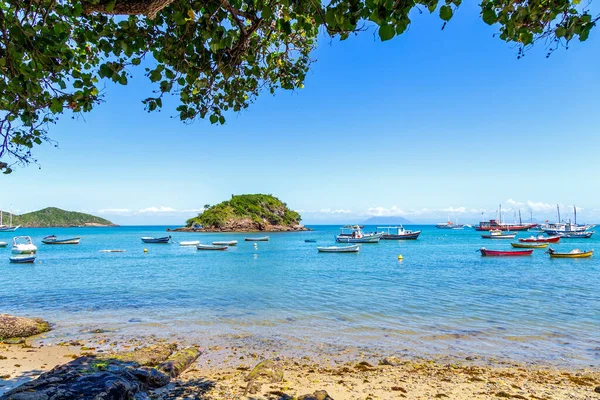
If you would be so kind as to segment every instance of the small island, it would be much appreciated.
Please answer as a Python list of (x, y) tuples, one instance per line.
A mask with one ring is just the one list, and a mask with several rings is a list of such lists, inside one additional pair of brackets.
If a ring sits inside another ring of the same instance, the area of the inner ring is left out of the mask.
[[(102, 227), (117, 226), (110, 221), (96, 216), (84, 213), (63, 210), (55, 207), (50, 207), (36, 211), (20, 215), (13, 215), (12, 225), (17, 225), (26, 228), (66, 227)], [(9, 213), (3, 211), (4, 217), (4, 223), (8, 223)]]
[(208, 232), (284, 232), (309, 230), (300, 223), (301, 219), (300, 214), (289, 209), (285, 203), (272, 195), (258, 194), (245, 194), (243, 195), (232, 195), (231, 199), (212, 206), (206, 205), (204, 211), (197, 216), (186, 221), (186, 227), (174, 229), (173, 231)]

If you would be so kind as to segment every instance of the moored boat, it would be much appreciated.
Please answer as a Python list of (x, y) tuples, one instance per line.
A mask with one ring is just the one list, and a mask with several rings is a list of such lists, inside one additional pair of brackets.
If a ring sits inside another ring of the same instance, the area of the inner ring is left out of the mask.
[(6, 242), (0, 242), (0, 248), (2, 248), (7, 247), (8, 243)]
[(229, 249), (227, 245), (217, 245), (199, 244), (196, 246), (197, 250), (221, 250), (221, 251)]
[(529, 256), (533, 253), (533, 249), (525, 250), (499, 251), (501, 250), (489, 250), (485, 248), (481, 248), (479, 251), (481, 252), (482, 256)]
[(195, 241), (183, 241), (179, 243), (181, 247), (182, 246), (196, 246), (201, 242), (197, 240)]
[(43, 238), (41, 243), (48, 244), (75, 244), (73, 245), (79, 244), (81, 238), (79, 237), (64, 239), (58, 239), (55, 235), (51, 235)]
[(4, 225), (3, 222), (3, 213), (1, 209), (0, 211), (0, 232), (13, 232), (20, 228), (20, 226), (12, 226), (12, 210), (10, 213), (10, 220), (9, 225)]
[[(386, 240), (416, 240), (420, 234), (421, 230), (416, 231), (408, 230), (404, 229), (402, 225), (398, 225), (400, 226), (377, 227), (377, 230), (381, 229), (385, 230), (381, 239)], [(396, 230), (393, 234), (391, 230)]]
[(596, 232), (592, 231), (579, 231), (577, 232), (565, 232), (567, 233), (558, 232), (556, 233), (558, 237), (563, 238), (571, 239), (574, 238), (582, 238), (587, 239), (592, 237), (592, 235)]
[(13, 242), (12, 251), (13, 254), (35, 254), (37, 251), (37, 246), (35, 246), (29, 236), (18, 236), (13, 238)]
[(318, 252), (329, 253), (358, 253), (360, 249), (360, 245), (352, 245), (350, 246), (337, 246), (321, 247), (317, 247)]
[(558, 243), (560, 240), (560, 236), (552, 236), (548, 237), (540, 235), (536, 237), (532, 236), (528, 238), (521, 238), (520, 237), (519, 242), (526, 243)]
[(156, 243), (165, 244), (170, 242), (171, 238), (171, 236), (167, 236), (167, 237), (156, 238), (150, 237), (143, 237), (141, 238), (142, 242), (147, 243)]
[(238, 243), (238, 241), (234, 240), (230, 241), (216, 241), (212, 242), (212, 245), (223, 246), (236, 246)]
[(592, 250), (583, 251), (578, 249), (574, 249), (571, 251), (567, 253), (559, 253), (554, 250), (555, 249), (550, 248), (547, 253), (549, 253), (551, 258), (588, 258), (592, 256), (594, 251)]
[(515, 238), (517, 234), (512, 232), (503, 232), (499, 230), (492, 230), (488, 233), (490, 234), (485, 234), (481, 235), (482, 238), (487, 239), (511, 239)]
[(357, 225), (352, 226), (345, 226), (341, 228), (341, 232), (336, 238), (336, 242), (343, 243), (378, 243), (381, 239), (384, 233), (364, 233), (361, 227)]
[(511, 243), (512, 248), (525, 248), (540, 249), (547, 248), (549, 244), (550, 243)]
[(315, 239), (305, 239), (304, 242), (307, 243), (315, 243), (318, 241)]
[(11, 263), (34, 263), (37, 256), (33, 255), (18, 255), (16, 256), (11, 256), (9, 259)]
[(244, 239), (245, 241), (262, 242), (266, 242), (270, 240), (270, 238), (269, 236), (265, 236), (263, 237), (247, 237)]

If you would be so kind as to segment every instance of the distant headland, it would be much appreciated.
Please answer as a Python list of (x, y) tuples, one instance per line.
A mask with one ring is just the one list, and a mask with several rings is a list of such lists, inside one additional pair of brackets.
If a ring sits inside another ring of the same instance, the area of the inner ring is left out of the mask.
[(215, 205), (206, 205), (204, 211), (197, 216), (186, 221), (186, 226), (172, 231), (211, 232), (251, 232), (255, 231), (274, 232), (304, 231), (309, 229), (300, 224), (301, 218), (300, 214), (289, 209), (285, 203), (272, 195), (258, 194), (246, 194), (242, 195), (232, 195), (231, 199)]
[[(27, 228), (58, 227), (98, 227), (117, 226), (110, 221), (96, 216), (84, 213), (63, 210), (55, 207), (50, 207), (20, 215), (13, 215), (12, 226), (19, 226)], [(3, 210), (3, 223), (6, 224), (9, 222), (9, 213)]]

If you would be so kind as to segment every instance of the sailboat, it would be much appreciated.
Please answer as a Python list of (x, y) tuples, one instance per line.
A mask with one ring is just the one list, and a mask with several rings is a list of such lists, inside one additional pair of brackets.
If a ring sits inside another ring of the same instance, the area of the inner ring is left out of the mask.
[(0, 212), (0, 232), (13, 232), (17, 230), (21, 226), (12, 226), (12, 212), (11, 210), (10, 217), (10, 225), (3, 225), (3, 213), (1, 209)]
[(569, 218), (569, 222), (565, 223), (561, 222), (560, 217), (560, 209), (558, 205), (557, 206), (558, 223), (549, 223), (544, 229), (544, 232), (549, 235), (559, 236), (565, 238), (589, 238), (595, 233), (589, 230), (595, 226), (593, 225), (581, 224), (577, 224), (577, 210), (574, 205), (574, 222), (573, 224)]

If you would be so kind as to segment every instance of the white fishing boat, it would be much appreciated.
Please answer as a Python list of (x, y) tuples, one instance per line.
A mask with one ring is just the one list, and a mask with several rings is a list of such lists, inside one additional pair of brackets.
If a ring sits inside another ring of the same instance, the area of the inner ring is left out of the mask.
[(358, 253), (360, 249), (360, 245), (353, 245), (349, 246), (337, 246), (321, 247), (317, 247), (318, 251), (318, 252), (329, 253)]
[(503, 232), (500, 230), (492, 230), (488, 232), (490, 233), (481, 235), (482, 238), (487, 239), (513, 239), (515, 238), (517, 234), (509, 231)]
[(13, 242), (12, 251), (13, 254), (35, 254), (37, 251), (37, 246), (35, 246), (29, 236), (18, 236), (13, 238)]
[(17, 230), (21, 226), (12, 226), (12, 211), (10, 214), (10, 220), (9, 225), (4, 225), (3, 222), (3, 213), (1, 209), (0, 211), (0, 232), (13, 232)]
[(0, 242), (0, 248), (2, 248), (7, 247), (8, 243), (6, 242)]
[(270, 238), (269, 236), (265, 236), (263, 237), (247, 237), (244, 239), (245, 241), (262, 242), (266, 242), (270, 240)]
[(182, 241), (181, 243), (180, 241), (180, 246), (196, 246), (201, 242), (199, 241)]
[(211, 243), (214, 245), (221, 246), (225, 245), (226, 246), (236, 246), (238, 243), (238, 241), (234, 240), (230, 241), (215, 241)]
[(359, 225), (341, 227), (341, 232), (336, 238), (336, 242), (343, 243), (378, 243), (381, 239), (385, 233), (364, 233)]
[(581, 224), (577, 224), (577, 210), (575, 206), (573, 207), (574, 215), (574, 222), (572, 223), (570, 219), (568, 222), (561, 222), (560, 215), (560, 209), (557, 204), (557, 214), (559, 222), (546, 224), (543, 226), (543, 230), (546, 234), (551, 235), (556, 235), (561, 237), (570, 238), (588, 238), (592, 236), (591, 234), (586, 234), (589, 230), (595, 227), (595, 225)]
[(416, 240), (420, 234), (422, 230), (415, 231), (403, 229), (405, 228), (401, 225), (398, 226), (378, 227), (377, 226), (377, 230), (384, 230), (382, 238), (384, 240)]
[(213, 245), (203, 244), (199, 244), (196, 246), (197, 250), (215, 250), (219, 251), (227, 250), (229, 246), (225, 245)]

